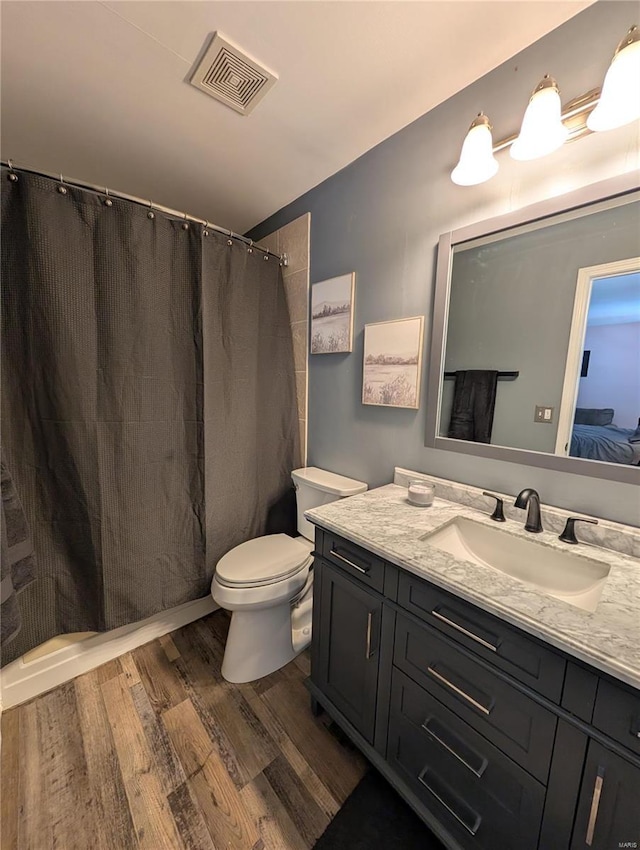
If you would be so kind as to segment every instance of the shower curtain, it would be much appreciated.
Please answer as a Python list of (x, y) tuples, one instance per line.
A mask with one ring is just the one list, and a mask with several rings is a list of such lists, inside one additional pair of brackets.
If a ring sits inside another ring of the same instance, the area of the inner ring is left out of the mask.
[(268, 508), (289, 486), (289, 472), (298, 463), (298, 432), (292, 347), (281, 273), (276, 260), (195, 223), (172, 219), (127, 201), (102, 196), (22, 171), (14, 183), (2, 173), (2, 445), (31, 528), (38, 567), (37, 579), (20, 594), (23, 628), (1, 655), (4, 664), (59, 633), (110, 630), (207, 594), (216, 561), (231, 547), (263, 532)]

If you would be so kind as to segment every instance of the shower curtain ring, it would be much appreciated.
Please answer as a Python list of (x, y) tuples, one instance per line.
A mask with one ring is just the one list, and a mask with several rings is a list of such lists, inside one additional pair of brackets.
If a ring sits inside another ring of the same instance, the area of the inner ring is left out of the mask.
[(182, 225), (182, 229), (186, 231), (187, 230), (189, 229), (189, 225), (187, 221), (187, 215), (188, 214), (184, 213), (184, 221)]
[(58, 187), (58, 192), (61, 194), (65, 195), (67, 194), (67, 190), (65, 186), (64, 187), (63, 182), (64, 184), (62, 172), (60, 175), (60, 184)]
[(113, 202), (112, 201), (109, 197), (109, 191), (107, 187), (105, 187), (105, 194), (106, 196), (104, 201), (104, 205), (108, 207), (111, 207)]
[(253, 253), (253, 240), (250, 240), (248, 249), (247, 250), (249, 254)]
[(155, 218), (155, 214), (153, 211), (153, 204), (151, 200), (149, 200), (149, 210), (147, 214), (148, 219), (153, 219)]
[(14, 182), (18, 182), (18, 175), (14, 171), (13, 162), (10, 158), (7, 161), (9, 169), (9, 173), (8, 177), (9, 181)]
[(228, 234), (227, 245), (230, 246), (234, 245), (233, 244), (233, 240), (232, 238), (233, 236), (233, 231), (229, 229)]
[(209, 224), (207, 220), (203, 221), (203, 226), (204, 228), (202, 234), (205, 237), (209, 235), (209, 231), (208, 230)]

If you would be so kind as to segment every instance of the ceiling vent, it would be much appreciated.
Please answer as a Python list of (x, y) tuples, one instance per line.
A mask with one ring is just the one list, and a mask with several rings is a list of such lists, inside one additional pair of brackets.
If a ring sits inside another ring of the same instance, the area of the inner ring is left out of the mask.
[(195, 68), (190, 81), (192, 85), (244, 115), (248, 115), (277, 80), (277, 76), (216, 32), (202, 58)]

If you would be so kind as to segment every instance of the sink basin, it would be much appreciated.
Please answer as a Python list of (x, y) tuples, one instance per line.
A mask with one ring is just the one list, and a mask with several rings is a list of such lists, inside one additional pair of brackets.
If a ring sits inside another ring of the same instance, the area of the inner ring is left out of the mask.
[(595, 611), (610, 569), (608, 565), (570, 552), (561, 551), (544, 546), (537, 542), (512, 535), (505, 531), (462, 517), (457, 517), (444, 526), (421, 537), (423, 541), (460, 559), (497, 570), (525, 583), (533, 586), (549, 595), (587, 611)]

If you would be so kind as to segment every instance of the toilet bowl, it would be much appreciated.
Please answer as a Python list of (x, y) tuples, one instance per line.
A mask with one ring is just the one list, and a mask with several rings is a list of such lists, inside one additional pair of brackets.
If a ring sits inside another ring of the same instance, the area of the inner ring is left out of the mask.
[(299, 537), (293, 538), (283, 534), (268, 535), (244, 542), (223, 556), (217, 564), (211, 587), (212, 596), (219, 605), (232, 613), (221, 672), (226, 680), (235, 683), (249, 682), (263, 677), (283, 667), (308, 646), (311, 640), (312, 598), (313, 527), (304, 517), (304, 510), (367, 490), (365, 483), (311, 467), (292, 471), (292, 477), (296, 490)]
[(212, 584), (212, 594), (215, 601), (232, 614), (221, 673), (226, 680), (237, 683), (252, 681), (278, 669), (293, 659), (297, 653), (294, 649), (292, 638), (292, 607), (305, 586), (312, 562), (311, 551), (314, 545), (304, 538), (291, 538), (284, 534), (276, 534), (250, 540), (233, 549), (218, 562)]

